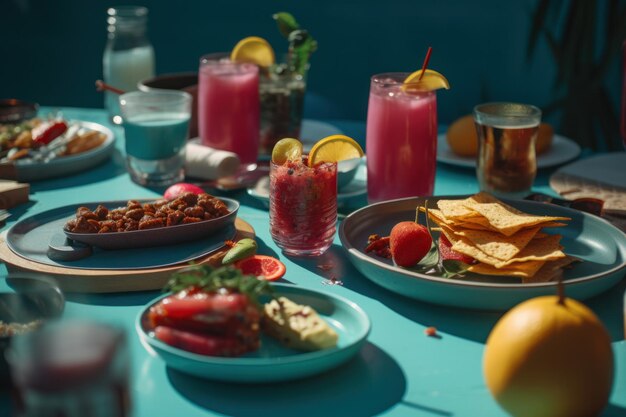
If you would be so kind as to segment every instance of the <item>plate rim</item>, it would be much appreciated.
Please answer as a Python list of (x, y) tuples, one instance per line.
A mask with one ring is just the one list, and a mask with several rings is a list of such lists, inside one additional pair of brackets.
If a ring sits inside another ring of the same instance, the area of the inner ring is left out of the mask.
[(52, 159), (48, 162), (44, 163), (25, 163), (25, 161), (18, 160), (15, 165), (17, 169), (33, 169), (44, 166), (47, 167), (57, 165), (65, 165), (74, 161), (84, 159), (97, 153), (103, 153), (114, 146), (115, 142), (115, 136), (112, 130), (106, 126), (96, 122), (72, 119), (68, 119), (68, 122), (78, 124), (82, 127), (98, 131), (106, 135), (105, 140), (101, 145), (84, 152), (74, 155), (59, 157)]
[[(438, 143), (437, 150), (437, 162), (443, 163), (459, 167), (470, 168), (476, 168), (476, 163), (475, 158), (456, 155), (454, 155), (454, 160), (440, 153), (441, 152), (452, 153), (447, 143), (446, 134), (445, 132), (438, 134), (437, 139)], [(562, 146), (570, 146), (576, 150), (572, 152), (572, 155), (562, 159), (551, 162), (543, 162), (546, 154), (544, 154), (537, 156), (537, 168), (540, 169), (552, 168), (569, 162), (577, 158), (582, 152), (580, 145), (573, 140), (565, 136), (558, 134), (554, 134), (554, 140), (553, 145), (556, 144)]]
[[(152, 349), (158, 348), (178, 357), (212, 366), (258, 367), (262, 368), (279, 365), (283, 366), (321, 359), (325, 357), (339, 354), (365, 342), (371, 333), (372, 323), (369, 316), (362, 307), (355, 302), (343, 296), (302, 287), (294, 284), (272, 283), (272, 287), (277, 287), (277, 295), (281, 295), (280, 288), (287, 289), (287, 291), (305, 292), (314, 295), (327, 297), (348, 306), (352, 310), (364, 321), (365, 325), (351, 343), (341, 348), (322, 349), (317, 351), (305, 352), (295, 355), (266, 358), (242, 357), (225, 357), (202, 355), (171, 346), (147, 334), (144, 330), (142, 324), (142, 318), (149, 308), (162, 299), (172, 294), (171, 292), (160, 296), (142, 306), (135, 319), (135, 329), (141, 340), (145, 341)], [(156, 353), (163, 361), (168, 363), (157, 351)]]
[[(497, 290), (513, 290), (529, 288), (544, 288), (556, 286), (556, 282), (534, 283), (490, 283), (460, 280), (453, 280), (424, 274), (414, 271), (406, 270), (393, 265), (389, 265), (375, 258), (364, 253), (350, 244), (347, 239), (345, 229), (346, 222), (350, 217), (376, 206), (417, 199), (417, 197), (408, 197), (375, 203), (355, 211), (346, 217), (341, 223), (338, 233), (343, 248), (351, 255), (385, 270), (402, 275), (408, 278), (413, 278), (435, 283), (466, 288), (477, 288)], [(621, 269), (626, 269), (626, 258), (621, 264), (603, 272), (563, 281), (563, 286), (574, 285), (589, 282), (617, 272)], [(564, 207), (558, 207), (567, 212), (582, 214), (584, 218), (589, 218), (593, 221), (599, 221), (619, 233), (624, 234), (607, 220), (589, 214)], [(466, 198), (474, 194), (465, 195), (447, 195), (423, 197), (440, 199), (449, 198)], [(532, 205), (540, 205), (545, 203), (521, 200)], [(501, 199), (508, 204), (515, 204), (515, 200)], [(620, 246), (620, 242), (615, 241)]]

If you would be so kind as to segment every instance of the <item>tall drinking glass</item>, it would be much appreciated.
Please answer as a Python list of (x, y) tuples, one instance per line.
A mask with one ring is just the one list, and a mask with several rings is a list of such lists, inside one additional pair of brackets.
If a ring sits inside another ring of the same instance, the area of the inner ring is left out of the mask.
[(166, 186), (181, 181), (184, 177), (185, 147), (188, 136), (192, 97), (187, 92), (161, 90), (150, 92), (132, 92), (124, 94), (119, 97), (120, 105), (123, 117), (127, 166), (132, 180), (142, 185), (153, 186)]
[(261, 129), (259, 154), (264, 158), (270, 157), (274, 146), (282, 138), (299, 138), (302, 122), (306, 84), (306, 76), (290, 69), (287, 64), (278, 64), (275, 69), (270, 69), (267, 74), (260, 77)]
[(403, 197), (432, 195), (434, 190), (436, 163), (437, 133), (437, 104), (435, 91), (403, 91), (403, 82), (410, 73), (387, 73), (373, 76), (371, 80), (367, 120), (366, 147), (367, 152), (368, 200), (374, 202)]
[(270, 162), (270, 230), (272, 238), (285, 254), (299, 256), (317, 256), (325, 252), (331, 245), (336, 231), (337, 211), (337, 163), (323, 163), (311, 168), (303, 162), (288, 162), (282, 166)]
[(259, 82), (258, 67), (250, 63), (239, 63), (233, 62), (224, 54), (212, 54), (201, 57), (199, 76), (198, 104), (199, 130), (202, 144), (217, 149), (231, 151), (238, 155), (243, 166), (247, 169), (255, 169), (257, 160), (259, 144), (260, 107), (259, 100)]
[(474, 108), (474, 118), (477, 131), (479, 145), (477, 167), (477, 175), (480, 189), (501, 197), (510, 198), (523, 198), (529, 193), (536, 175), (536, 164), (535, 143), (541, 118), (541, 110), (534, 106), (514, 103), (487, 103), (479, 105)]

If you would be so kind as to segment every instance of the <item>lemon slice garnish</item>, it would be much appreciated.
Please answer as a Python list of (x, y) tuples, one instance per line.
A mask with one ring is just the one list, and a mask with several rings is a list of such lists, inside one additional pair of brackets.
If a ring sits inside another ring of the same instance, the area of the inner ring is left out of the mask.
[(441, 74), (433, 70), (427, 69), (425, 70), (424, 74), (420, 80), (423, 71), (421, 70), (416, 71), (411, 74), (404, 80), (402, 88), (405, 91), (430, 91), (443, 88), (448, 90), (450, 87), (448, 80)]
[(301, 142), (299, 140), (291, 138), (283, 138), (276, 143), (272, 151), (272, 162), (279, 165), (283, 165), (288, 161), (297, 161), (301, 160), (303, 147)]
[(318, 141), (312, 148), (309, 154), (308, 163), (310, 167), (312, 167), (321, 162), (337, 162), (349, 159), (362, 157), (364, 153), (360, 145), (353, 139), (344, 135), (332, 135)]
[(252, 36), (240, 40), (232, 51), (230, 57), (231, 61), (236, 62), (248, 62), (253, 63), (261, 67), (268, 67), (275, 63), (275, 56), (274, 51), (270, 44), (263, 38)]

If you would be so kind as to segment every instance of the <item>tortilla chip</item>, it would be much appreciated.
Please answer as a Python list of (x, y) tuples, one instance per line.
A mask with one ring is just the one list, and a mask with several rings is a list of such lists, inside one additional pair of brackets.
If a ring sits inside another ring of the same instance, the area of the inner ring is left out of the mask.
[(505, 268), (497, 268), (491, 265), (480, 263), (472, 265), (468, 268), (469, 271), (474, 273), (486, 275), (512, 276), (528, 278), (532, 277), (545, 263), (544, 261), (528, 261), (530, 262), (518, 263)]
[(487, 254), (475, 246), (472, 242), (465, 238), (454, 234), (451, 230), (443, 226), (442, 230), (448, 239), (452, 244), (452, 249), (469, 256), (480, 262), (491, 265), (496, 268), (510, 267), (511, 264), (518, 263), (545, 261), (558, 259), (567, 256), (561, 251), (562, 247), (558, 244), (561, 236), (557, 235), (553, 235), (537, 240), (533, 239), (527, 244), (525, 248), (514, 257), (505, 261)]
[(557, 281), (563, 273), (563, 268), (577, 260), (576, 258), (569, 256), (564, 256), (566, 257), (557, 260), (546, 262), (537, 272), (534, 276), (530, 277), (526, 277), (522, 278), (522, 283), (537, 283), (546, 282)]
[(448, 219), (457, 219), (462, 218), (462, 219), (480, 216), (481, 215), (470, 208), (466, 207), (464, 203), (467, 199), (465, 200), (441, 200), (437, 201), (437, 205), (441, 211), (444, 217)]
[[(516, 209), (507, 205), (486, 193), (482, 192), (464, 200), (460, 200), (467, 209), (478, 213), (488, 220), (489, 224), (503, 234), (509, 236), (513, 235), (522, 228), (548, 223), (557, 220), (571, 220), (570, 218), (549, 216), (540, 216), (523, 213)], [(456, 211), (461, 213), (461, 210)]]
[(511, 236), (505, 236), (497, 232), (474, 230), (454, 230), (455, 234), (466, 238), (476, 246), (481, 251), (490, 256), (504, 261), (508, 261), (517, 255), (531, 240), (540, 228), (537, 227), (524, 229)]

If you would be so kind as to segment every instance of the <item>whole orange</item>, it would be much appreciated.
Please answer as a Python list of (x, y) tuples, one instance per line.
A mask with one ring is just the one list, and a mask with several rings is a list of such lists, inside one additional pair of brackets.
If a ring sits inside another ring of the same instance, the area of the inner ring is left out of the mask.
[(535, 147), (537, 155), (541, 154), (547, 151), (551, 147), (554, 135), (554, 129), (550, 124), (546, 123), (542, 123), (539, 125), (538, 132)]
[(590, 309), (573, 299), (564, 299), (564, 304), (559, 304), (557, 296), (543, 296), (526, 301), (513, 308), (500, 319), (488, 337), (484, 354), (483, 370), (487, 385), (497, 402), (514, 417), (582, 417), (598, 415), (607, 404), (613, 380), (613, 356), (610, 337), (604, 326)]
[(447, 130), (446, 137), (449, 148), (457, 155), (472, 157), (476, 156), (478, 151), (478, 138), (472, 115), (467, 115), (458, 119), (451, 124)]

